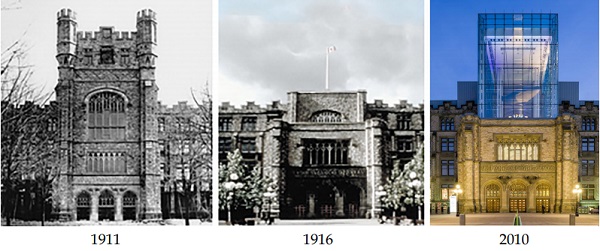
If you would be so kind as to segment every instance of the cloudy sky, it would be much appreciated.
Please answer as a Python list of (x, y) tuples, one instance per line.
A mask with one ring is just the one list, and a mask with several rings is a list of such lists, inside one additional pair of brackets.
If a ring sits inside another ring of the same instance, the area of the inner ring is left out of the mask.
[(367, 100), (382, 99), (388, 103), (398, 103), (400, 99), (405, 99), (414, 104), (423, 103), (423, 3), (419, 0), (396, 1), (392, 0), (366, 1), (357, 0), (337, 1), (300, 0), (270, 1), (265, 0), (237, 1), (221, 0), (219, 4), (219, 101), (229, 101), (237, 106), (251, 100), (263, 105), (276, 100), (287, 102), (286, 95), (287, 91), (325, 91), (325, 62), (326, 48), (333, 45), (338, 49), (329, 56), (330, 75), (330, 90), (367, 90)]
[(157, 68), (156, 76), (159, 89), (159, 99), (165, 104), (174, 104), (180, 100), (191, 100), (190, 88), (202, 89), (207, 80), (211, 78), (212, 48), (211, 26), (212, 14), (211, 0), (197, 0), (193, 1), (181, 0), (160, 1), (156, 0), (137, 1), (133, 0), (105, 0), (101, 1), (85, 0), (56, 0), (50, 1), (18, 0), (2, 0), (2, 23), (1, 27), (2, 37), (2, 51), (20, 38), (30, 48), (27, 60), (34, 68), (33, 82), (47, 91), (52, 91), (57, 82), (58, 75), (56, 58), (56, 12), (63, 8), (69, 8), (77, 13), (78, 31), (98, 31), (100, 26), (114, 26), (116, 31), (136, 31), (136, 13), (142, 9), (149, 8), (157, 12)]
[(431, 0), (430, 6), (431, 18), (430, 28), (431, 82), (431, 100), (456, 99), (456, 81), (477, 81), (477, 52), (477, 13), (507, 13), (557, 13), (559, 18), (559, 81), (580, 81), (580, 100), (598, 100), (598, 68), (598, 0), (577, 1), (574, 5), (572, 0), (502, 0), (492, 1), (470, 0), (453, 1), (441, 0)]

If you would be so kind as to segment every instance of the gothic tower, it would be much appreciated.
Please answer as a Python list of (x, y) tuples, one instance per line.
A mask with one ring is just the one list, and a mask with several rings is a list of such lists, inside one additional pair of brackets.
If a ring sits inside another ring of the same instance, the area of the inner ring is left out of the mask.
[(60, 108), (60, 166), (61, 174), (57, 182), (53, 201), (62, 220), (135, 220), (161, 217), (160, 208), (160, 175), (156, 156), (157, 136), (157, 88), (155, 78), (156, 14), (149, 9), (137, 12), (137, 32), (117, 31), (112, 27), (101, 26), (98, 31), (77, 32), (76, 14), (67, 8), (58, 12), (57, 60), (59, 64), (59, 79), (55, 90)]

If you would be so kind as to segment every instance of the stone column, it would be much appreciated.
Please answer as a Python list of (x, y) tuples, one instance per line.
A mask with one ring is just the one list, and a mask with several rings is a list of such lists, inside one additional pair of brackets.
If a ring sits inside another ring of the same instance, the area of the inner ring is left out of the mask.
[(373, 119), (365, 120), (365, 147), (364, 151), (366, 152), (365, 156), (366, 176), (366, 207), (370, 208), (369, 216), (374, 217), (378, 208), (382, 208), (379, 201), (375, 194), (379, 186), (383, 185), (382, 178), (382, 158), (381, 151), (383, 151), (384, 146), (382, 140), (381, 120)]
[(508, 197), (508, 186), (509, 185), (505, 184), (501, 186), (501, 192), (500, 190), (501, 195), (500, 202), (500, 213), (507, 213), (509, 212), (509, 208), (508, 206), (509, 202)]
[(534, 185), (532, 184), (531, 183), (528, 187), (527, 202), (527, 207), (526, 212), (529, 213), (535, 213), (536, 211), (536, 207), (535, 194), (536, 190)]
[(308, 194), (308, 212), (307, 217), (309, 218), (313, 218), (316, 216), (315, 211), (315, 194)]
[(122, 194), (120, 193), (116, 193), (115, 191), (115, 221), (122, 221), (123, 219), (123, 213), (122, 208), (123, 210)]
[(95, 191), (91, 193), (91, 206), (90, 221), (98, 221), (99, 215), (98, 216), (99, 206), (99, 200), (98, 195), (99, 197), (99, 192), (97, 191)]
[(343, 217), (345, 216), (344, 211), (344, 197), (341, 191), (336, 191), (339, 189), (334, 189), (335, 197), (335, 215), (338, 217)]

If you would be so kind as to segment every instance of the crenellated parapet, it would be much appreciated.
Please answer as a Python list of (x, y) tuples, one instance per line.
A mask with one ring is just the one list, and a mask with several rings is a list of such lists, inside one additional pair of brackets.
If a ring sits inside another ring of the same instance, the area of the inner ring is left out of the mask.
[(160, 114), (164, 114), (185, 113), (192, 113), (200, 111), (200, 108), (195, 104), (190, 104), (189, 105), (187, 101), (180, 101), (176, 104), (171, 106), (163, 105), (159, 100), (158, 104), (158, 108), (157, 112)]
[(370, 111), (375, 110), (386, 110), (392, 112), (422, 112), (424, 109), (424, 104), (413, 105), (406, 100), (400, 100), (399, 104), (394, 104), (390, 105), (386, 103), (383, 102), (383, 100), (377, 100), (374, 100), (374, 103), (368, 103), (366, 108)]
[(222, 113), (265, 113), (275, 111), (284, 111), (287, 109), (287, 105), (283, 104), (279, 101), (273, 101), (272, 103), (265, 106), (261, 106), (252, 101), (248, 101), (247, 103), (238, 107), (232, 105), (228, 102), (223, 102), (219, 107), (219, 112)]
[[(75, 34), (77, 34), (77, 40), (80, 41), (93, 41), (98, 40), (98, 39), (103, 37), (102, 29), (98, 30), (100, 31), (79, 31)], [(135, 41), (137, 33), (138, 32), (132, 31), (116, 31), (112, 30), (112, 27), (110, 27), (111, 30), (110, 34), (110, 38), (114, 40), (126, 40)]]

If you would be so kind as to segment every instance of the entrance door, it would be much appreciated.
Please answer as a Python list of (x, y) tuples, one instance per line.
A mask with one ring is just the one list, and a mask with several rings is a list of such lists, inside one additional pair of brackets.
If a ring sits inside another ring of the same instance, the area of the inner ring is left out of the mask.
[(335, 218), (335, 191), (330, 187), (326, 187), (328, 188), (323, 188), (319, 190), (316, 196), (316, 205), (317, 203), (316, 211), (317, 217), (324, 218)]
[(98, 219), (102, 221), (103, 220), (109, 220), (114, 221), (115, 209), (114, 197), (110, 191), (106, 190), (105, 190), (100, 194), (99, 198)]
[(350, 186), (346, 189), (345, 194), (344, 203), (345, 203), (344, 207), (346, 217), (352, 218), (356, 218), (360, 217), (360, 190), (358, 187), (354, 186)]
[(526, 199), (510, 199), (509, 203), (509, 208), (510, 212), (525, 212), (526, 210)]
[[(536, 199), (536, 212), (540, 213), (541, 211), (542, 213), (544, 209), (546, 211), (544, 212), (549, 212), (550, 208), (549, 207), (549, 199)], [(543, 209), (542, 207), (543, 205)]]
[(543, 185), (538, 185), (536, 188), (536, 212), (540, 213), (544, 211), (548, 213), (550, 209), (549, 207), (550, 187), (549, 185), (541, 184)]
[(486, 212), (491, 213), (498, 213), (500, 210), (500, 186), (496, 184), (491, 184), (487, 186), (486, 187)]
[(135, 194), (133, 192), (129, 191), (123, 195), (123, 211), (122, 209), (123, 215), (123, 220), (136, 220), (136, 202), (137, 198)]
[(90, 220), (91, 197), (90, 194), (84, 191), (85, 192), (82, 192), (78, 195), (76, 200), (77, 204), (77, 219), (75, 220)]
[(509, 211), (512, 212), (526, 212), (527, 186), (523, 183), (517, 183), (510, 186), (509, 197)]
[(496, 213), (500, 212), (500, 199), (486, 199), (486, 212), (491, 213)]

